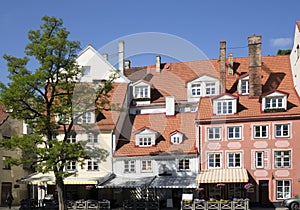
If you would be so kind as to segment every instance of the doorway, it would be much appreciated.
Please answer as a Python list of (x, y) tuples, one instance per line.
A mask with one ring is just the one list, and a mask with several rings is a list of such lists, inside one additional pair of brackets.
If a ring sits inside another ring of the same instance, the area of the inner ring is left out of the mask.
[(7, 205), (6, 204), (6, 199), (8, 195), (8, 194), (12, 192), (12, 183), (7, 182), (3, 182), (1, 186), (1, 206)]
[(271, 203), (269, 199), (269, 180), (259, 180), (259, 199), (260, 205), (264, 207), (269, 206), (271, 206)]

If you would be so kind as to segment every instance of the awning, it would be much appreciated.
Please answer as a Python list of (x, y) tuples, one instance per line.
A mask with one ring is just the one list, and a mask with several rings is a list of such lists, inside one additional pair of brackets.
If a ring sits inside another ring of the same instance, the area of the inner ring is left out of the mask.
[[(81, 172), (79, 173), (71, 176), (64, 179), (64, 184), (69, 185), (95, 185), (103, 178), (105, 179), (108, 175), (108, 173), (87, 172)], [(35, 173), (28, 176), (19, 180), (21, 182), (23, 182), (36, 185), (43, 184), (55, 184), (55, 177), (53, 172), (48, 172), (46, 173)]]
[(150, 185), (149, 187), (152, 188), (197, 188), (196, 180), (196, 176), (183, 177), (175, 176), (159, 176), (154, 179), (154, 180)]
[(231, 169), (210, 169), (202, 171), (197, 175), (197, 182), (198, 184), (203, 183), (239, 183), (248, 182), (249, 178), (248, 177), (247, 170), (242, 168), (233, 168)]
[(98, 185), (97, 184), (97, 188), (130, 188), (143, 187), (147, 187), (152, 182), (155, 177), (154, 176), (150, 177), (131, 178), (119, 176), (120, 177), (116, 177), (111, 180)]

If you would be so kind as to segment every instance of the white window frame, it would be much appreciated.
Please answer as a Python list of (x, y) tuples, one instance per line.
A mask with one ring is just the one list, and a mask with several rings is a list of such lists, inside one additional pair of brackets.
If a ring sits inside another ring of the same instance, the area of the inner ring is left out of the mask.
[[(253, 137), (256, 139), (265, 139), (269, 138), (269, 125), (254, 125), (253, 128)], [(266, 136), (263, 135), (264, 131), (264, 129), (262, 128), (266, 127)], [(259, 135), (257, 135), (257, 130), (259, 133)], [(259, 131), (256, 129), (259, 128)]]
[(194, 97), (198, 97), (202, 95), (202, 89), (201, 91), (202, 87), (202, 85), (199, 81), (198, 83), (192, 83), (191, 86), (191, 96)]
[[(207, 154), (207, 158), (208, 168), (221, 168), (222, 166), (222, 153), (215, 152), (217, 153), (209, 153)], [(210, 161), (212, 160), (213, 162)]]
[(205, 82), (205, 90), (206, 96), (215, 95), (216, 93), (216, 83), (214, 82)]
[(91, 124), (92, 122), (92, 112), (86, 112), (82, 114), (82, 123), (87, 124)]
[(141, 172), (152, 172), (152, 160), (141, 160)]
[(69, 171), (76, 171), (77, 169), (77, 161), (70, 161), (67, 163), (66, 170)]
[[(249, 94), (249, 79), (243, 79), (239, 82), (241, 82), (241, 93), (242, 95), (246, 95)], [(244, 83), (246, 84), (243, 84)]]
[[(274, 125), (275, 133), (275, 137), (277, 138), (281, 138), (290, 137), (290, 124), (288, 123), (284, 123), (286, 124), (276, 124)], [(279, 136), (278, 134), (279, 132)]]
[(174, 144), (178, 144), (182, 143), (183, 139), (183, 135), (180, 133), (176, 132), (172, 134), (171, 137), (171, 142)]
[(150, 136), (142, 136), (142, 135), (138, 137), (138, 145), (141, 147), (151, 147), (152, 145), (152, 137)]
[(276, 199), (280, 200), (282, 199), (286, 199), (291, 197), (292, 189), (292, 184), (291, 180), (276, 180)]
[(98, 171), (99, 169), (99, 165), (97, 160), (93, 159), (88, 159), (87, 162), (87, 171)]
[(255, 154), (255, 166), (256, 168), (260, 168), (260, 169), (264, 168), (264, 151), (256, 151)]
[[(227, 129), (227, 138), (230, 140), (241, 140), (242, 138), (242, 126), (228, 126)], [(232, 134), (232, 137), (229, 136)], [(232, 131), (229, 130), (233, 129), (232, 130)]]
[[(241, 168), (242, 166), (242, 153), (240, 152), (228, 152), (227, 155), (227, 167), (230, 168)], [(233, 159), (230, 158), (231, 154), (232, 156)]]
[[(291, 166), (291, 150), (277, 150), (279, 151), (274, 151), (274, 168), (290, 168)], [(288, 163), (287, 165), (285, 164)]]
[(284, 97), (280, 97), (282, 96), (278, 97), (266, 97), (265, 100), (265, 109), (270, 109), (285, 108), (284, 103)]
[(190, 169), (190, 159), (179, 159), (178, 162), (178, 171), (189, 171)]
[(89, 132), (87, 135), (87, 142), (90, 144), (98, 143), (98, 133), (93, 132)]
[[(222, 136), (222, 128), (220, 127), (208, 127), (207, 130), (207, 138), (209, 141), (214, 140), (221, 140)], [(212, 138), (211, 136), (212, 134)]]
[(221, 115), (234, 114), (234, 110), (233, 112), (234, 106), (234, 101), (232, 100), (220, 100), (222, 101), (217, 101), (216, 104), (217, 107), (215, 108), (217, 109), (216, 112), (217, 115)]
[(76, 143), (77, 141), (76, 142), (77, 137), (77, 133), (75, 131), (71, 131), (71, 132), (67, 134), (67, 142), (72, 143)]
[(135, 168), (135, 160), (124, 160), (124, 173), (135, 173), (136, 169)]
[(144, 86), (135, 86), (134, 94), (134, 98), (150, 98), (149, 89), (150, 88), (146, 85), (142, 85)]

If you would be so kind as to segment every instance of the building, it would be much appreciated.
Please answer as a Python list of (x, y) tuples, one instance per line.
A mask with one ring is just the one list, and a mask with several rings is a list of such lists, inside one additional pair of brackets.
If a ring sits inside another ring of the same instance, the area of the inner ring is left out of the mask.
[(289, 56), (261, 56), (261, 36), (253, 36), (248, 37), (248, 46), (249, 54), (248, 58), (233, 58), (231, 53), (226, 60), (226, 42), (220, 42), (220, 60), (211, 60), (220, 73), (220, 83), (224, 85), (223, 91), (217, 96), (200, 98), (196, 121), (200, 138), (200, 170), (196, 181), (205, 191), (206, 198), (217, 198), (230, 199), (248, 197), (252, 203), (258, 203), (264, 206), (282, 202), (282, 200), (299, 194), (299, 151), (300, 147), (298, 143), (300, 116), (299, 98), (294, 87), (292, 70)]
[[(5, 161), (6, 159), (11, 157), (14, 158), (20, 156), (20, 152), (14, 151), (9, 151), (4, 149), (0, 147), (0, 175), (1, 173), (0, 180), (0, 199), (1, 197), (0, 205), (2, 206), (6, 205), (6, 199), (9, 193), (11, 192), (14, 198), (13, 204), (18, 204), (22, 199), (27, 198), (28, 193), (27, 192), (27, 186), (18, 182), (19, 179), (27, 175), (30, 171), (30, 167), (26, 168), (27, 167), (9, 165)], [(0, 106), (0, 138), (3, 139), (10, 138), (15, 135), (22, 135), (26, 130), (26, 126), (24, 126), (23, 122), (9, 117), (9, 111), (8, 113), (4, 106)]]

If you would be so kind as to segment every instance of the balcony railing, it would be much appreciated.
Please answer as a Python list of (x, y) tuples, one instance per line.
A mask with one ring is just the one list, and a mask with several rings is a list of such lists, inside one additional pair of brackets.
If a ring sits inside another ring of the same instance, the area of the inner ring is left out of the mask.
[(249, 199), (242, 199), (230, 201), (208, 201), (196, 199), (192, 201), (182, 201), (181, 204), (181, 209), (184, 210), (249, 210)]

